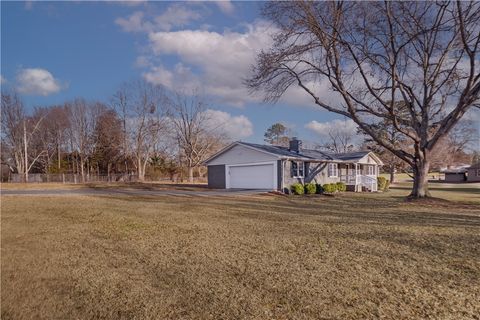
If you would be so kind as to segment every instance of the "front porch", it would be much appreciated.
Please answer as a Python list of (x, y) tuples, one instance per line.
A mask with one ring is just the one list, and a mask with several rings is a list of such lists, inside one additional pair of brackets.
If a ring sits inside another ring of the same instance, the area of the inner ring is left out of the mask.
[(379, 169), (377, 164), (372, 164), (346, 163), (348, 164), (339, 164), (339, 169), (340, 181), (347, 185), (347, 190), (358, 192), (365, 191), (375, 192), (378, 191), (377, 181), (378, 171)]

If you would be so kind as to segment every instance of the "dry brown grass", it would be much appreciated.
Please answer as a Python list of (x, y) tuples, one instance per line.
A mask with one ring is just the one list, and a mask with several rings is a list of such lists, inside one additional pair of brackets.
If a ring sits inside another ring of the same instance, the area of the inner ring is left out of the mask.
[(350, 194), (339, 197), (294, 197), (264, 196), (229, 198), (182, 198), (168, 197), (2, 196), (2, 275), (2, 319), (359, 319), (374, 318), (397, 319), (478, 319), (480, 312), (480, 221), (478, 205), (440, 201), (421, 204), (404, 202), (399, 190), (388, 194)]

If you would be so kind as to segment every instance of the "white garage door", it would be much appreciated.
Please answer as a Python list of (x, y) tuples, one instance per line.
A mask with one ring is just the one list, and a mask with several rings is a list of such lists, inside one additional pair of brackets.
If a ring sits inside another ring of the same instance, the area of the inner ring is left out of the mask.
[(274, 164), (263, 164), (261, 165), (230, 166), (228, 170), (229, 174), (229, 184), (228, 188), (257, 189), (275, 189), (274, 182)]

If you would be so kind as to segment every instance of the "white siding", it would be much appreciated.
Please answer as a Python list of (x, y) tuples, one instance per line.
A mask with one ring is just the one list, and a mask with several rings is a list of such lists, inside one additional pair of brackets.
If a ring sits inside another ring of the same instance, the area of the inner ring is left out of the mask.
[(228, 165), (235, 164), (244, 164), (260, 162), (266, 162), (271, 161), (278, 160), (278, 156), (272, 155), (259, 151), (240, 145), (236, 145), (230, 149), (209, 162), (208, 165), (215, 165), (224, 164)]
[(365, 164), (377, 164), (377, 163), (373, 157), (369, 155), (367, 155), (365, 156), (358, 161), (358, 163)]

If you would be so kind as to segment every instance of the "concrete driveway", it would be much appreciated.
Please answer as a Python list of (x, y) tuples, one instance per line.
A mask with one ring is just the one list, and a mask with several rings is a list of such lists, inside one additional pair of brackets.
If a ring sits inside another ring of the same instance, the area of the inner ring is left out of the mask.
[(67, 188), (63, 189), (59, 188), (57, 189), (31, 189), (1, 190), (0, 192), (1, 196), (16, 195), (46, 195), (51, 196), (88, 195), (116, 195), (147, 196), (164, 195), (184, 197), (198, 197), (221, 196), (242, 196), (266, 193), (271, 190), (251, 189), (239, 189), (217, 190), (210, 190), (206, 191), (194, 190), (165, 189), (157, 190), (126, 188), (81, 188), (77, 189), (73, 188)]

